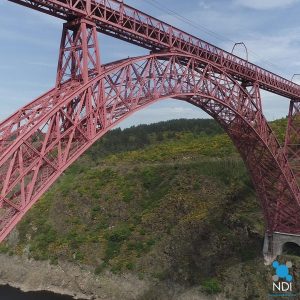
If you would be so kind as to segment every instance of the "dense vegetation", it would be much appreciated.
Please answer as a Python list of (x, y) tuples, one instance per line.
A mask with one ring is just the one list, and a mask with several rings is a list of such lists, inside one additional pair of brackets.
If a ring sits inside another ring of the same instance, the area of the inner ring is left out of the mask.
[[(239, 299), (240, 295), (247, 296), (265, 289), (266, 273), (261, 254), (264, 230), (262, 214), (250, 180), (244, 165), (227, 136), (213, 120), (178, 120), (149, 125), (143, 125), (123, 130), (117, 129), (112, 131), (96, 144), (65, 173), (51, 189), (26, 216), (17, 228), (19, 236), (17, 242), (1, 245), (1, 251), (19, 255), (24, 254), (38, 260), (49, 260), (56, 265), (61, 259), (94, 266), (95, 275), (107, 270), (117, 273), (122, 272), (136, 272), (140, 277), (149, 276), (160, 281), (169, 280), (186, 285), (201, 285), (202, 290), (211, 295), (222, 291)], [(283, 140), (285, 119), (272, 124), (278, 133), (279, 138)], [(236, 280), (240, 282), (240, 287), (235, 285)]]

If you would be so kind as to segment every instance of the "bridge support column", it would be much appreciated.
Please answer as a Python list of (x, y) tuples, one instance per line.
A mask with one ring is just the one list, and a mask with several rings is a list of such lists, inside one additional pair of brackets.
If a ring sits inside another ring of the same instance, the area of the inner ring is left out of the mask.
[(292, 243), (297, 244), (300, 248), (300, 235), (284, 233), (276, 232), (272, 234), (265, 233), (265, 237), (263, 249), (263, 253), (265, 261), (266, 264), (269, 265), (275, 260), (277, 256), (282, 254), (283, 248), (283, 246), (287, 243)]
[(101, 70), (99, 45), (97, 35), (96, 25), (88, 20), (79, 18), (68, 22), (64, 24), (61, 41), (56, 82), (56, 87), (60, 88), (62, 84), (70, 80), (86, 83), (92, 78), (96, 77), (100, 72)]
[(296, 177), (300, 176), (300, 134), (299, 126), (300, 124), (300, 102), (298, 101), (291, 100), (290, 103), (287, 128), (285, 142), (285, 152), (289, 160), (290, 165)]

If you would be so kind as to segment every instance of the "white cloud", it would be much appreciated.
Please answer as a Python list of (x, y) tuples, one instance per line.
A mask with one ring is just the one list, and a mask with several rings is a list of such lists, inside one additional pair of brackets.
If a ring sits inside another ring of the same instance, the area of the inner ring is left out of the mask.
[(208, 1), (200, 1), (198, 4), (201, 9), (209, 9), (210, 7), (210, 5), (206, 2)]
[[(277, 65), (277, 68), (266, 63), (251, 52), (249, 54), (250, 61), (254, 62), (277, 73), (287, 73), (286, 77), (291, 78), (293, 73), (300, 73), (300, 61), (299, 57), (300, 47), (300, 27), (295, 28), (297, 21), (292, 5), (300, 2), (300, 0), (234, 0), (226, 1), (192, 0), (194, 5), (181, 9), (182, 5), (177, 5), (180, 1), (174, 0), (174, 9), (189, 20), (201, 25), (193, 26), (171, 15), (167, 15), (163, 10), (155, 10), (147, 1), (133, 0), (126, 0), (127, 3), (168, 22), (227, 50), (231, 51), (234, 42), (244, 41), (250, 51), (252, 49), (260, 56)], [(22, 65), (24, 69), (28, 69), (29, 81), (32, 77), (32, 84), (25, 83), (18, 89), (11, 88), (7, 79), (5, 85), (9, 87), (8, 91), (0, 90), (0, 99), (6, 99), (0, 112), (13, 111), (47, 88), (39, 85), (48, 83), (52, 85), (54, 81), (46, 77), (37, 81), (30, 73), (43, 70), (40, 66), (46, 65), (45, 74), (49, 74), (48, 68), (53, 73), (56, 57), (48, 63), (43, 59), (47, 55), (35, 58), (35, 52), (31, 53), (38, 62), (34, 62), (30, 56), (23, 56), (30, 42), (33, 50), (38, 48), (41, 53), (44, 47), (52, 48), (55, 52), (59, 45), (59, 38), (62, 20), (16, 5), (5, 0), (0, 0), (0, 37), (8, 44), (18, 40), (22, 43), (20, 58), (32, 66), (15, 61), (11, 68)], [(124, 127), (140, 123), (149, 123), (176, 118), (189, 118), (208, 117), (201, 110), (180, 101), (170, 101), (164, 100), (135, 114), (120, 125)], [(100, 34), (101, 59), (102, 63), (132, 56), (144, 54), (147, 50), (123, 43), (121, 41), (105, 37)], [(275, 94), (263, 95), (264, 111), (268, 119), (273, 119), (281, 116), (285, 116), (288, 110), (288, 99), (280, 99)], [(6, 6), (17, 12), (19, 17), (26, 26), (26, 35), (22, 34), (13, 26), (16, 20), (6, 13)], [(39, 37), (40, 32), (33, 30), (42, 26), (52, 34), (47, 41)], [(0, 69), (7, 78), (7, 61), (3, 60), (0, 64)], [(290, 7), (289, 11), (277, 9), (275, 16), (266, 9)], [(13, 76), (19, 81), (24, 78), (23, 73), (14, 72)], [(245, 50), (241, 47), (234, 52), (245, 58)], [(3, 57), (7, 57), (11, 53), (5, 52)], [(286, 18), (288, 11), (292, 17)], [(24, 93), (26, 87), (31, 89)], [(261, 10), (260, 13), (252, 9)], [(276, 20), (280, 19), (280, 26)], [(299, 77), (294, 80), (299, 81)], [(37, 82), (39, 87), (35, 87)]]
[[(269, 69), (291, 80), (293, 73), (299, 73), (300, 59), (299, 60), (300, 42), (299, 44), (300, 36), (300, 27), (295, 27), (293, 28), (286, 28), (271, 34), (266, 34), (257, 32), (249, 33), (244, 41), (249, 51), (249, 60), (265, 68)], [(244, 58), (245, 54), (243, 48), (239, 49), (234, 53)], [(225, 44), (225, 48), (229, 48), (232, 44), (229, 43)], [(254, 52), (250, 49), (255, 49), (255, 52)]]
[(201, 9), (201, 3), (199, 8), (199, 6), (192, 10), (180, 13), (184, 18), (190, 20), (195, 25), (193, 25), (172, 15), (163, 13), (156, 16), (157, 17), (172, 25), (211, 43), (221, 47), (224, 47), (224, 41), (232, 40), (231, 45), (224, 50), (232, 51), (231, 50), (235, 42), (240, 42), (245, 34), (250, 31), (255, 31), (260, 27), (266, 25), (266, 17), (258, 13), (255, 18), (248, 18), (248, 10), (243, 10), (235, 6), (227, 5), (225, 9), (221, 4), (220, 6), (211, 4), (205, 9)]
[(236, 4), (250, 8), (259, 10), (272, 9), (283, 7), (286, 7), (297, 3), (300, 0), (234, 0), (235, 5)]
[[(299, 60), (300, 42), (300, 27), (295, 25), (292, 21), (285, 19), (280, 29), (275, 23), (275, 19), (266, 10), (259, 13), (255, 13), (255, 18), (252, 17), (254, 13), (247, 10), (242, 10), (240, 6), (231, 6), (227, 5), (225, 10), (223, 6), (213, 5), (213, 1), (211, 6), (208, 10), (195, 9), (186, 13), (182, 13), (184, 17), (190, 20), (203, 25), (210, 31), (216, 33), (206, 34), (205, 30), (201, 30), (201, 25), (197, 28), (192, 27), (170, 15), (162, 15), (158, 16), (175, 26), (183, 29), (228, 51), (231, 52), (234, 42), (239, 42), (243, 41), (246, 45), (249, 53), (249, 60), (267, 69), (277, 73), (290, 79), (293, 73), (299, 73), (300, 59)], [(258, 8), (268, 7), (269, 8), (293, 4), (300, 1), (300, 0), (233, 0), (233, 2)], [(235, 49), (234, 53), (242, 58), (246, 58), (245, 49), (241, 46)], [(274, 31), (271, 27), (265, 30), (267, 24), (274, 25)]]

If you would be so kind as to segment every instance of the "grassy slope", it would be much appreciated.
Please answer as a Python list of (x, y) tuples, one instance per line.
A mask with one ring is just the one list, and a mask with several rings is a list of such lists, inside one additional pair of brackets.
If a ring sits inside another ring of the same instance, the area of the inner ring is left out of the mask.
[[(114, 272), (135, 272), (141, 276), (151, 276), (162, 281), (166, 279), (188, 285), (199, 285), (210, 294), (223, 290), (233, 298), (242, 299), (255, 293), (262, 294), (266, 291), (267, 270), (263, 265), (261, 254), (264, 229), (262, 214), (252, 186), (244, 166), (227, 136), (211, 120), (187, 121), (182, 120), (129, 129), (122, 133), (118, 130), (112, 132), (70, 168), (28, 214), (18, 226), (19, 241), (15, 246), (1, 245), (0, 251), (21, 254), (29, 250), (28, 256), (41, 260), (48, 259), (55, 264), (61, 259), (78, 262), (95, 266), (96, 275), (107, 268)], [(277, 130), (282, 140), (284, 120), (271, 125)], [(237, 279), (242, 283), (238, 287), (234, 284)]]

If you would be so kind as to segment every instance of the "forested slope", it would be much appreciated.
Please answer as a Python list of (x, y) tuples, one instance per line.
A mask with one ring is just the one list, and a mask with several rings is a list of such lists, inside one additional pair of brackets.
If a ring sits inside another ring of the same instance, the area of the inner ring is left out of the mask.
[[(0, 246), (1, 251), (19, 255), (26, 255), (37, 260), (50, 260), (52, 264), (57, 264), (62, 260), (93, 266), (96, 275), (109, 270), (114, 273), (132, 272), (142, 277), (152, 278), (162, 284), (167, 281), (186, 286), (199, 286), (201, 291), (210, 294), (223, 292), (233, 299), (252, 299), (253, 294), (258, 299), (265, 294), (270, 271), (263, 265), (262, 250), (264, 224), (261, 209), (244, 165), (228, 137), (213, 120), (176, 120), (150, 125), (143, 125), (123, 130), (117, 129), (110, 132), (73, 165), (65, 173), (49, 191), (31, 210), (17, 227), (18, 241), (11, 244), (5, 243)], [(283, 140), (285, 120), (280, 120), (271, 125), (278, 131), (278, 138)], [(144, 299), (159, 299), (158, 291), (146, 292)], [(236, 285), (237, 280), (241, 283)]]

